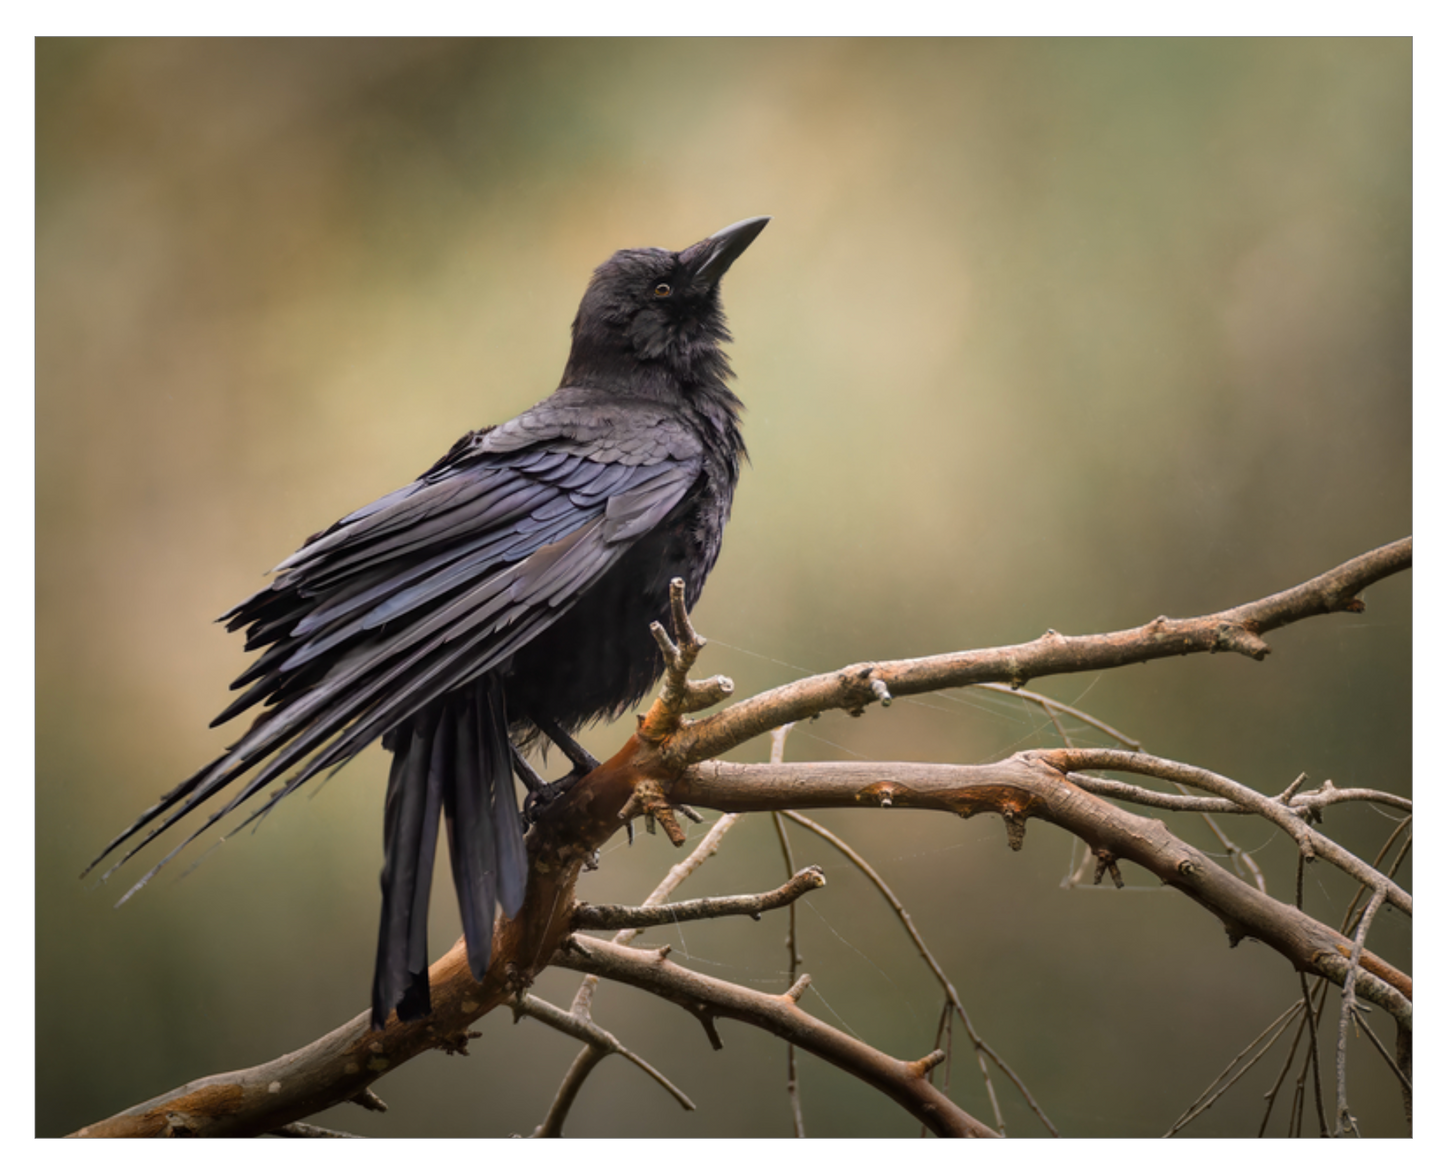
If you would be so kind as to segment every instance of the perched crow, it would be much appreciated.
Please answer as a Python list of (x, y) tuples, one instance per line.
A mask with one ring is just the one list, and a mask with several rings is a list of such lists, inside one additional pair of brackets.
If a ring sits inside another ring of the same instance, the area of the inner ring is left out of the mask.
[(670, 579), (681, 576), (694, 603), (717, 557), (744, 450), (723, 342), (730, 339), (718, 294), (721, 277), (770, 221), (762, 216), (737, 223), (680, 252), (652, 249), (620, 251), (595, 271), (574, 321), (571, 354), (556, 392), (509, 422), (468, 434), (418, 480), (341, 519), (281, 564), (272, 583), (222, 616), (229, 630), (247, 628), (247, 650), (266, 649), (231, 687), (248, 689), (213, 722), (219, 725), (258, 703), (266, 707), (229, 751), (167, 794), (106, 848), (87, 871), (143, 832), (115, 866), (251, 770), (249, 779), (130, 893), (202, 831), (285, 774), (244, 826), (316, 774), (348, 760), (379, 737), (393, 756), (385, 804), (381, 926), (373, 988), (372, 1025), (380, 1029), (393, 1007), (405, 1021), (430, 1013), (425, 923), (439, 826), (444, 820), (472, 974), (480, 980), (489, 961), (495, 904), (514, 915), (524, 898), (526, 866), (512, 770), (529, 775), (518, 751), (547, 736), (583, 771), (591, 761), (567, 736), (592, 719), (616, 716), (642, 699), (663, 668), (647, 626), (668, 617)]

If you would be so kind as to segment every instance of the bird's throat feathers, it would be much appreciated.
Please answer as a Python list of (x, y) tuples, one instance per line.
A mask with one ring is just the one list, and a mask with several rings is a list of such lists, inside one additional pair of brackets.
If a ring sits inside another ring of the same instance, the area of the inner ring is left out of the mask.
[(617, 304), (613, 312), (586, 312), (586, 302), (573, 327), (573, 344), (559, 388), (595, 392), (598, 396), (650, 401), (672, 409), (685, 409), (701, 421), (700, 431), (733, 460), (745, 455), (738, 427), (743, 404), (727, 385), (734, 375), (722, 345), (731, 339), (715, 292), (690, 312), (677, 312), (675, 304), (654, 310), (651, 304), (629, 312)]

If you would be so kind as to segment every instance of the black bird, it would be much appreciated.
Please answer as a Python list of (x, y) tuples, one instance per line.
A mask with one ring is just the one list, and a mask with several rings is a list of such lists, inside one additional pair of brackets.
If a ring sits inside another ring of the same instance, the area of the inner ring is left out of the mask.
[(211, 723), (217, 726), (260, 702), (264, 709), (228, 752), (168, 793), (104, 850), (87, 871), (145, 830), (108, 875), (163, 831), (254, 769), (247, 782), (128, 893), (126, 899), (198, 834), (287, 773), (243, 827), (321, 771), (345, 763), (378, 737), (393, 755), (385, 804), (381, 926), (373, 988), (372, 1026), (380, 1029), (393, 1007), (404, 1021), (430, 1013), (425, 921), (439, 826), (444, 820), (472, 975), (481, 980), (489, 961), (495, 905), (514, 915), (524, 898), (526, 865), (512, 770), (529, 775), (519, 752), (546, 736), (583, 772), (595, 763), (568, 736), (588, 721), (620, 714), (643, 698), (663, 671), (648, 625), (668, 618), (670, 579), (681, 576), (694, 603), (718, 553), (745, 450), (723, 342), (730, 340), (719, 296), (720, 278), (770, 221), (760, 216), (739, 222), (680, 252), (654, 249), (620, 250), (595, 271), (573, 323), (571, 352), (557, 391), (510, 422), (469, 433), (418, 480), (339, 520), (278, 566), (272, 583), (222, 616), (229, 630), (247, 629), (246, 650), (266, 649), (231, 686), (248, 689)]

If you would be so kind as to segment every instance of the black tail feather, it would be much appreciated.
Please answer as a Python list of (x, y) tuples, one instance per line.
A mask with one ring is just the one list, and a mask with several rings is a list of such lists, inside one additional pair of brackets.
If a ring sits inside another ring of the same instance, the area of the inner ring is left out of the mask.
[(509, 917), (515, 916), (522, 904), (527, 878), (527, 865), (520, 810), (517, 801), (511, 762), (512, 750), (507, 731), (508, 721), (501, 685), (490, 680), (484, 708), (479, 704), (479, 714), (484, 712), (491, 719), (479, 718), (483, 750), (490, 751), (490, 758), (485, 770), (490, 796), (495, 809), (497, 857), (497, 896), (502, 911)]
[(379, 1030), (394, 1007), (402, 1020), (412, 1020), (430, 1013), (426, 929), (428, 903), (439, 824), (445, 818), (450, 858), (472, 975), (480, 981), (488, 968), (496, 905), (512, 916), (520, 907), (526, 883), (525, 851), (512, 776), (505, 706), (500, 682), (487, 675), (437, 709), (430, 708), (415, 715), (385, 742), (394, 753), (386, 801), (382, 916), (372, 1000), (372, 1025)]
[(385, 807), (381, 924), (373, 989), (373, 1028), (381, 1028), (393, 1007), (404, 1020), (424, 1015), (430, 1011), (426, 925), (443, 783), (447, 765), (445, 750), (436, 750), (438, 717), (424, 714), (397, 733)]
[(485, 975), (489, 962), (497, 889), (496, 824), (490, 803), (490, 745), (480, 727), (479, 715), (486, 700), (479, 685), (476, 700), (465, 700), (449, 707), (456, 765), (455, 780), (447, 789), (444, 806), (451, 865), (472, 976), (479, 980)]

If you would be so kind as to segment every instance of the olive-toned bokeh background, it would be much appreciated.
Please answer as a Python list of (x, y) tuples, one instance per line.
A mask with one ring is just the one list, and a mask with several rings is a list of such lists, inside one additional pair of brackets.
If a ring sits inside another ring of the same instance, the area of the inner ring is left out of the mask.
[[(120, 41), (40, 41), (37, 74), (38, 639), (37, 956), (38, 1131), (56, 1135), (198, 1076), (263, 1060), (307, 1042), (365, 1007), (375, 927), (384, 759), (378, 749), (187, 870), (183, 859), (124, 907), (76, 873), (138, 811), (231, 740), (205, 728), (243, 664), (240, 642), (210, 622), (317, 528), (416, 475), (466, 429), (511, 416), (554, 388), (576, 304), (590, 270), (618, 246), (683, 246), (743, 216), (775, 216), (725, 285), (751, 455), (722, 558), (697, 613), (710, 670), (732, 674), (744, 694), (842, 664), (1121, 627), (1221, 608), (1298, 582), (1410, 530), (1411, 55), (1408, 41)], [(1061, 834), (1036, 824), (1021, 854), (1008, 852), (999, 822), (877, 812), (824, 815), (893, 880), (989, 1039), (1069, 1135), (1157, 1135), (1298, 991), (1295, 974), (1259, 944), (1230, 950), (1215, 920), (1127, 867), (1128, 891), (1059, 888), (1077, 854)], [(1401, 577), (1371, 589), (1368, 611), (1277, 632), (1268, 662), (1206, 657), (1038, 684), (1173, 756), (1276, 792), (1302, 771), (1341, 784), (1409, 790), (1410, 583)], [(587, 1087), (571, 1134), (785, 1135), (782, 1046), (727, 1024), (720, 1054), (678, 1010), (612, 985), (600, 992), (596, 1018), (674, 1078), (701, 1107), (687, 1115), (616, 1058)], [(891, 1052), (914, 1058), (932, 1049), (939, 996), (877, 897), (837, 857), (799, 838), (800, 860), (824, 862), (830, 883), (800, 910), (811, 1010)], [(351, 1108), (330, 1121), (376, 1135), (500, 1135), (532, 1129), (574, 1051), (569, 1040), (496, 1014), (466, 1060), (427, 1056), (382, 1082), (388, 1116)], [(960, 693), (823, 719), (794, 734), (791, 757), (981, 760), (1058, 740), (1040, 716), (1001, 696)], [(648, 936), (694, 967), (767, 990), (785, 987), (782, 918), (694, 925)], [(802, 1091), (812, 1134), (909, 1135), (917, 1128), (885, 1101), (806, 1057)], [(769, 823), (744, 824), (690, 894), (760, 890), (784, 875)], [(659, 836), (608, 849), (582, 893), (593, 901), (637, 901), (677, 856)], [(1350, 1097), (1371, 1135), (1405, 1132), (1395, 1091), (1361, 1043)], [(1276, 1060), (1192, 1130), (1252, 1134)], [(1272, 830), (1230, 821), (1282, 897), (1293, 890), (1292, 849)], [(1328, 828), (1370, 856), (1392, 823), (1358, 806), (1332, 813)], [(1336, 925), (1352, 890), (1329, 871), (1308, 872), (1306, 904)], [(1385, 912), (1371, 942), (1408, 967), (1408, 922)], [(954, 1092), (988, 1119), (972, 1058), (960, 1047)], [(436, 952), (457, 934), (449, 887), (432, 914)], [(576, 978), (547, 973), (537, 991), (565, 1005)], [(1013, 1134), (1040, 1131), (1004, 1089)], [(623, 739), (622, 724), (587, 739), (602, 753)], [(1215, 853), (1221, 847), (1187, 820), (1175, 827)]]

